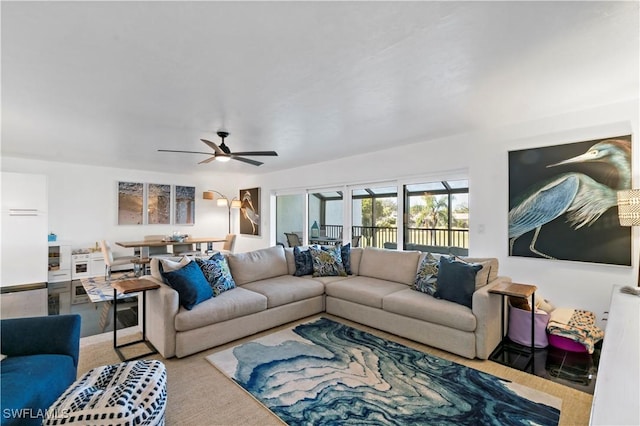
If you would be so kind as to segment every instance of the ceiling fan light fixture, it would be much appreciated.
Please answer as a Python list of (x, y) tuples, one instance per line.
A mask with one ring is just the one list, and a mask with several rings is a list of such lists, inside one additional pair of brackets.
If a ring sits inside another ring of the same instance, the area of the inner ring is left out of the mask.
[(232, 156), (226, 155), (221, 155), (219, 154), (215, 156), (216, 161), (225, 162), (226, 162), (230, 161), (231, 157)]

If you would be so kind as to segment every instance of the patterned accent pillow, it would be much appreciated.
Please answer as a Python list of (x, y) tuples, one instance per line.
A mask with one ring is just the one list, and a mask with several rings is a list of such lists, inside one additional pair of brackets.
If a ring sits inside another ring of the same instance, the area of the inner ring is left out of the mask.
[(439, 260), (434, 257), (431, 253), (427, 253), (420, 265), (416, 274), (414, 285), (414, 290), (420, 291), (429, 295), (434, 296), (437, 289), (438, 270)]
[(231, 274), (227, 259), (220, 253), (216, 253), (208, 259), (201, 259), (196, 257), (195, 261), (202, 271), (207, 281), (211, 287), (215, 297), (228, 290), (234, 289), (236, 286), (235, 282)]
[(294, 275), (299, 276), (309, 275), (313, 273), (313, 262), (311, 254), (309, 250), (301, 250), (296, 245), (293, 249), (295, 266), (295, 270)]
[(335, 246), (321, 249), (318, 249), (314, 247), (310, 247), (309, 250), (311, 254), (313, 262), (313, 277), (328, 276), (348, 276), (343, 265), (341, 256), (340, 247)]

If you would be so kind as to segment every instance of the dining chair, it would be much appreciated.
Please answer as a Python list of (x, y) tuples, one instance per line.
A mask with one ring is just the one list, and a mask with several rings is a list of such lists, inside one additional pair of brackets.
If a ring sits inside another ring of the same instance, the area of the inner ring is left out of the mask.
[(172, 249), (174, 255), (179, 256), (197, 256), (202, 254), (201, 250), (194, 249), (194, 244), (173, 244)]
[(105, 267), (105, 278), (109, 281), (111, 278), (112, 267), (119, 266), (130, 264), (132, 264), (136, 261), (139, 260), (139, 256), (124, 256), (114, 257), (110, 244), (105, 240), (101, 240), (101, 247), (102, 253), (104, 257)]
[[(169, 257), (174, 255), (168, 251), (168, 246), (164, 245), (166, 246), (149, 247), (149, 257)], [(161, 241), (167, 237), (164, 235), (147, 235), (142, 238), (146, 241)]]
[(284, 233), (287, 239), (287, 240), (289, 247), (293, 247), (300, 246), (302, 245), (300, 239), (298, 235), (294, 233)]
[(236, 238), (236, 234), (228, 234), (226, 237), (225, 241), (221, 250), (218, 250), (222, 253), (225, 254), (229, 254), (233, 253), (235, 245)]

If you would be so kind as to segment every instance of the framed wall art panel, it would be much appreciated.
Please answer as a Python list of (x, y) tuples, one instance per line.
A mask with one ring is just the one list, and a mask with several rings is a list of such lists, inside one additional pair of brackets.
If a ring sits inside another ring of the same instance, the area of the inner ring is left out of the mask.
[(252, 188), (250, 189), (241, 189), (239, 195), (241, 201), (240, 214), (240, 234), (259, 236), (260, 234), (260, 188)]
[(619, 265), (631, 265), (631, 228), (619, 226), (616, 191), (631, 188), (631, 135), (601, 139), (513, 151), (509, 151), (509, 211), (508, 215), (509, 237), (509, 255), (527, 257), (589, 262)]
[(143, 224), (144, 187), (144, 183), (126, 182), (118, 182), (118, 225), (139, 225)]
[(191, 225), (195, 224), (195, 187), (189, 186), (181, 186), (175, 185), (175, 201), (174, 205), (175, 215), (175, 224), (182, 225)]
[(171, 185), (163, 184), (148, 184), (147, 197), (147, 224), (170, 224), (171, 204)]

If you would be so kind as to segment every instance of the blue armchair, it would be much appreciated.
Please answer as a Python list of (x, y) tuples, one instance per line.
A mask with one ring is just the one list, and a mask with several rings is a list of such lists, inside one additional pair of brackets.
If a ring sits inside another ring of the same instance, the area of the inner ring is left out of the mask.
[(59, 315), (54, 316), (8, 319), (0, 320), (0, 337), (1, 343), (0, 352), (8, 357), (0, 362), (1, 415), (0, 420), (1, 425), (31, 425), (42, 424), (44, 417), (57, 414), (46, 411), (76, 378), (78, 365), (81, 319), (79, 315)]

